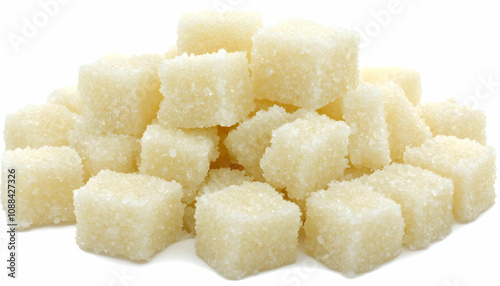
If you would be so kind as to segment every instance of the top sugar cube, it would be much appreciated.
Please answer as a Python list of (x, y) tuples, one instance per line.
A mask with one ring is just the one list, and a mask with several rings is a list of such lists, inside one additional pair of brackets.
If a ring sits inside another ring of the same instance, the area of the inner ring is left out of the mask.
[(255, 92), (258, 99), (263, 98), (301, 107), (317, 109), (326, 105), (347, 92), (357, 87), (359, 78), (358, 67), (359, 35), (354, 31), (341, 28), (331, 28), (307, 20), (297, 19), (287, 19), (273, 26), (262, 29), (253, 36), (252, 61), (250, 65)]
[(99, 59), (97, 62), (80, 67), (78, 87), (83, 103), (83, 113), (90, 128), (105, 133), (109, 132), (135, 136), (140, 136), (156, 115), (162, 96), (159, 91), (160, 83), (157, 73), (158, 66), (163, 59), (162, 55), (144, 55), (128, 57), (124, 56), (110, 56)]
[(235, 11), (219, 12), (206, 11), (202, 12), (187, 13), (181, 16), (178, 22), (177, 32), (178, 36), (177, 43), (177, 54), (182, 55), (183, 53), (199, 55), (207, 53), (213, 53), (223, 49), (228, 52), (245, 51), (249, 57), (252, 46), (252, 37), (263, 25), (259, 12), (249, 12)]
[(255, 107), (252, 87), (248, 69), (248, 62), (244, 52), (228, 53), (222, 49), (217, 53), (194, 56), (185, 55), (163, 61), (158, 72), (161, 79), (161, 92), (164, 97), (158, 112), (159, 124), (165, 127), (192, 128), (219, 126), (231, 126), (246, 118)]

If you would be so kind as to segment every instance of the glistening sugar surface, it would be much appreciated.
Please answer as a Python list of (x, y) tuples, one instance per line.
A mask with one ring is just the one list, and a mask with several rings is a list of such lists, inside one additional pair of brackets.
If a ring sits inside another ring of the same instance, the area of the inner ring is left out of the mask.
[(452, 210), (454, 188), (452, 180), (443, 177), (424, 169), (410, 165), (393, 164), (366, 176), (364, 176), (357, 180), (373, 187), (375, 191), (380, 193), (393, 200), (400, 205), (405, 222), (405, 234), (403, 240), (403, 244), (407, 246), (412, 250), (427, 247), (432, 241), (442, 239), (451, 232), (452, 225), (454, 221)]
[(421, 95), (422, 91), (420, 73), (416, 70), (403, 67), (364, 67), (360, 69), (360, 75), (363, 81), (377, 85), (382, 86), (392, 82), (401, 86), (404, 91), (407, 98), (414, 106), (418, 106), (420, 103)]
[(297, 117), (286, 112), (284, 108), (278, 106), (274, 106), (264, 110), (258, 111), (254, 116), (244, 121), (237, 127), (229, 133), (224, 143), (227, 147), (229, 152), (247, 171), (251, 175), (258, 180), (264, 181), (263, 172), (259, 163), (267, 147), (270, 147), (272, 134), (273, 130), (293, 120)]
[(495, 193), (494, 186), (496, 178), (496, 167), (495, 152), (492, 146), (484, 146), (475, 141), (468, 139), (460, 139), (453, 136), (447, 136), (439, 135), (427, 142), (420, 147), (411, 148), (405, 152), (404, 157), (405, 163), (421, 167), (432, 171), (444, 177), (452, 179), (454, 184), (453, 209), (455, 220), (462, 222), (467, 222), (475, 220), (480, 214), (494, 204), (495, 198)]
[(162, 250), (180, 237), (182, 229), (182, 221), (185, 205), (181, 202), (182, 194), (182, 186), (174, 181), (168, 182), (162, 179), (142, 174), (124, 174), (108, 170), (104, 170), (89, 180), (85, 186), (74, 191), (74, 200), (76, 220), (76, 242), (83, 249), (92, 250), (96, 252), (127, 257), (133, 260), (149, 260), (157, 252)]
[(252, 59), (250, 66), (252, 73), (252, 80), (257, 99), (267, 99), (297, 106), (315, 109), (323, 107), (349, 90), (357, 88), (359, 78), (358, 67), (359, 35), (354, 31), (341, 28), (331, 28), (304, 19), (287, 19), (273, 26), (267, 27), (260, 30), (253, 36)]
[(24, 147), (39, 148), (45, 146), (61, 146), (68, 145), (68, 131), (73, 129), (78, 115), (69, 111), (66, 107), (56, 104), (46, 104), (42, 105), (34, 105), (28, 106), (12, 114), (7, 115), (5, 119), (4, 139), (6, 150), (12, 150), (18, 148), (26, 148)]
[(158, 114), (159, 124), (166, 127), (195, 128), (217, 126), (231, 126), (242, 120), (255, 108), (253, 91), (248, 68), (248, 62), (244, 52), (227, 53), (224, 49), (216, 53), (194, 56), (183, 55), (172, 59), (163, 61), (158, 72), (161, 79), (161, 91), (163, 97)]
[(91, 177), (96, 175), (102, 170), (106, 169), (126, 173), (132, 173), (138, 171), (137, 163), (137, 159), (140, 153), (140, 142), (138, 138), (126, 135), (109, 133), (105, 134), (91, 134), (84, 130), (71, 130), (69, 133), (69, 145), (75, 149), (79, 154), (83, 161), (84, 177), (85, 182)]
[(372, 187), (353, 181), (331, 183), (327, 190), (321, 190), (312, 194), (307, 200), (307, 213), (304, 227), (306, 236), (304, 243), (307, 251), (318, 260), (324, 263), (329, 267), (340, 271), (350, 276), (367, 271), (395, 257), (400, 253), (403, 235), (404, 223), (399, 205), (381, 195), (373, 191)]
[(4, 210), (7, 210), (7, 176), (9, 168), (15, 168), (17, 173), (16, 184), (16, 219), (21, 230), (33, 226), (71, 222), (75, 221), (73, 202), (73, 190), (83, 185), (83, 178), (82, 161), (75, 150), (66, 146), (59, 147), (46, 146), (37, 149), (29, 148), (6, 151), (2, 157), (2, 202)]
[(195, 215), (196, 223), (196, 253), (212, 267), (227, 278), (240, 279), (251, 274), (295, 262), (297, 254), (298, 240), (298, 232), (301, 224), (299, 208), (293, 203), (285, 201), (279, 193), (266, 183), (254, 182), (247, 182), (240, 185), (233, 185), (217, 192), (209, 193), (198, 198)]
[(162, 96), (159, 90), (160, 82), (157, 72), (159, 64), (163, 59), (162, 55), (147, 54), (129, 57), (118, 55), (104, 57), (93, 63), (81, 66), (79, 70), (78, 88), (83, 104), (83, 114), (90, 128), (104, 133), (108, 132), (136, 136), (140, 136), (151, 122), (157, 113)]
[(184, 14), (179, 18), (177, 30), (178, 37), (177, 41), (178, 55), (182, 55), (183, 53), (199, 55), (218, 52), (221, 49), (231, 52), (244, 51), (249, 58), (252, 45), (252, 37), (258, 29), (262, 28), (263, 24), (261, 19), (260, 12), (245, 12), (241, 11), (221, 12), (204, 11)]
[(349, 138), (349, 156), (351, 164), (356, 167), (366, 167), (372, 169), (377, 169), (383, 166), (387, 165), (391, 162), (389, 144), (389, 136), (384, 105), (384, 98), (380, 89), (374, 86), (362, 83), (356, 90), (348, 92), (342, 97), (342, 113), (346, 124), (350, 126), (351, 130), (351, 134)]
[(351, 132), (349, 127), (344, 122), (331, 120), (326, 116), (312, 112), (292, 122), (287, 123), (272, 132), (271, 146), (267, 148), (260, 162), (261, 167), (264, 173), (264, 178), (272, 185), (277, 188), (285, 188), (289, 197), (297, 199), (304, 199), (312, 192), (326, 187), (330, 181), (342, 177), (344, 171), (348, 164), (347, 156), (348, 152), (348, 139)]
[(214, 142), (212, 135), (218, 136), (209, 131), (200, 129), (196, 130), (192, 130), (171, 128), (163, 128), (159, 125), (151, 124), (146, 130), (141, 140), (141, 162), (139, 168), (140, 173), (159, 177), (168, 180), (175, 180), (183, 186), (184, 194), (183, 201), (189, 204), (194, 200), (197, 190), (203, 182), (209, 170), (210, 162), (215, 161), (218, 155), (217, 146)]
[(452, 98), (441, 102), (432, 102), (419, 106), (418, 110), (421, 117), (429, 127), (434, 136), (439, 135), (455, 136), (461, 139), (467, 138), (473, 140), (475, 140), (484, 145), (486, 144), (486, 116), (484, 111), (472, 108), (466, 105), (461, 106), (453, 99)]

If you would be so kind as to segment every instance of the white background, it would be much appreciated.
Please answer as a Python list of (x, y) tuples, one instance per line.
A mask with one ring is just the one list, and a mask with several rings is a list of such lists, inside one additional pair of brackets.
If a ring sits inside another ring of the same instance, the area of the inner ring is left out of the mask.
[[(93, 61), (101, 55), (118, 52), (128, 54), (165, 51), (176, 42), (176, 23), (179, 15), (187, 11), (225, 9), (261, 11), (265, 26), (294, 15), (322, 23), (356, 28), (364, 34), (360, 56), (360, 65), (397, 65), (413, 67), (421, 72), (423, 88), (423, 102), (438, 101), (452, 96), (460, 103), (465, 103), (485, 110), (488, 117), (488, 143), (499, 150), (499, 131), (500, 59), (500, 18), (498, 6), (492, 1), (388, 1), (289, 1), (277, 2), (250, 0), (159, 1), (92, 1), (72, 0), (61, 2), (48, 16), (41, 4), (49, 0), (0, 1), (0, 28), (2, 32), (0, 57), (0, 125), (3, 131), (4, 116), (28, 104), (41, 104), (52, 90), (58, 87), (76, 84), (78, 66)], [(2, 217), (0, 239), (0, 285), (36, 285), (43, 283), (78, 285), (169, 285), (182, 283), (204, 283), (255, 285), (316, 285), (321, 282), (332, 285), (439, 285), (443, 286), (500, 285), (500, 234), (499, 229), (500, 210), (498, 203), (472, 223), (454, 225), (452, 233), (445, 239), (419, 251), (404, 250), (398, 258), (368, 273), (352, 279), (330, 270), (301, 252), (296, 264), (269, 271), (235, 282), (224, 279), (206, 265), (194, 252), (194, 239), (175, 243), (146, 263), (137, 263), (87, 252), (80, 250), (74, 241), (75, 225), (41, 227), (18, 233), (18, 280), (6, 279), (7, 238)], [(37, 28), (23, 35), (27, 20)], [(20, 44), (14, 44), (10, 41), (14, 34), (25, 39)]]

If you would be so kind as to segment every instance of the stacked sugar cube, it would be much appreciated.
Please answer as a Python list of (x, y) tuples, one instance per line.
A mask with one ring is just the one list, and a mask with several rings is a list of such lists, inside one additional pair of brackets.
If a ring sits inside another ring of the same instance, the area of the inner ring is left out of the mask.
[(45, 105), (27, 107), (6, 117), (4, 134), (6, 150), (2, 158), (2, 205), (6, 211), (10, 202), (6, 173), (13, 169), (18, 170), (17, 221), (20, 228), (63, 222), (76, 222), (76, 241), (82, 249), (126, 257), (133, 260), (148, 260), (171, 243), (186, 237), (194, 237), (197, 255), (226, 278), (236, 279), (294, 262), (298, 252), (299, 230), (303, 229), (305, 251), (328, 266), (349, 275), (366, 272), (397, 256), (404, 246), (412, 250), (424, 248), (450, 234), (453, 222), (471, 222), (494, 203), (496, 171), (494, 149), (486, 144), (484, 113), (452, 101), (421, 104), (422, 92), (418, 70), (396, 67), (358, 67), (359, 35), (350, 29), (327, 27), (308, 20), (288, 19), (264, 29), (259, 12), (202, 12), (185, 14), (179, 19), (177, 44), (164, 53), (133, 56), (110, 55), (79, 68), (78, 86), (57, 89), (49, 96)]

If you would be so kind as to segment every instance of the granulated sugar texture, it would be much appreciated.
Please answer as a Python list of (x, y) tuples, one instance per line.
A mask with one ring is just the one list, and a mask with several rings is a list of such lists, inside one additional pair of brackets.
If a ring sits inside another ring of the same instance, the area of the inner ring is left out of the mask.
[(450, 235), (454, 222), (471, 222), (495, 203), (495, 150), (486, 141), (486, 117), (483, 111), (460, 105), (453, 100), (426, 103), (418, 71), (411, 68), (390, 66), (358, 68), (359, 36), (355, 31), (338, 27), (328, 27), (309, 20), (287, 19), (271, 26), (264, 26), (259, 12), (193, 12), (179, 18), (176, 45), (165, 47), (165, 53), (129, 56), (108, 55), (79, 67), (78, 85), (54, 89), (44, 105), (30, 105), (6, 117), (4, 132), (5, 150), (2, 156), (2, 205), (8, 218), (15, 199), (18, 229), (61, 223), (76, 223), (76, 243), (84, 250), (137, 260), (149, 260), (172, 243), (182, 239), (195, 238), (196, 254), (219, 274), (230, 279), (238, 279), (295, 262), (302, 242), (306, 252), (329, 268), (351, 276), (371, 270), (398, 256), (402, 249), (422, 249)]

